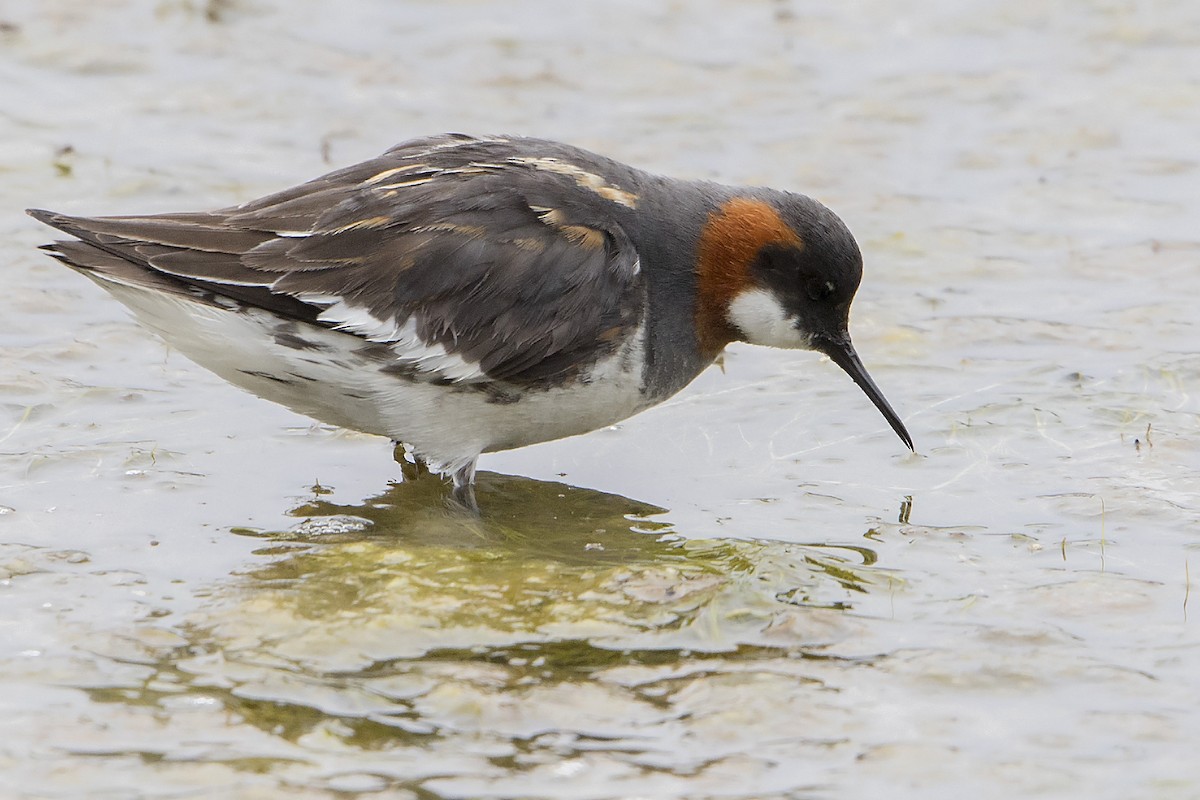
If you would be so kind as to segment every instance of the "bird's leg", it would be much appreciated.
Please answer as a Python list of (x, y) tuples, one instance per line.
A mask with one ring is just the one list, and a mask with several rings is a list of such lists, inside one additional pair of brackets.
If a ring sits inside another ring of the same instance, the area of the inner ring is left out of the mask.
[(452, 474), (453, 487), (452, 499), (473, 514), (479, 515), (479, 508), (476, 501), (474, 490), (474, 486), (476, 466), (476, 459), (471, 459), (469, 462), (455, 470)]
[(428, 467), (422, 458), (414, 453), (409, 461), (404, 443), (397, 441), (393, 441), (393, 458), (400, 466), (404, 482), (410, 482), (430, 473)]

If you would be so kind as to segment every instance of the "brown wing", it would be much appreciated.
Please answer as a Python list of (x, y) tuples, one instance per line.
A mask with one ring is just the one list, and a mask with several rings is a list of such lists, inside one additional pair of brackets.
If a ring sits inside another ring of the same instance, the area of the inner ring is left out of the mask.
[(513, 141), (450, 136), (407, 142), (380, 157), (237, 207), (212, 212), (131, 217), (80, 218), (36, 210), (31, 215), (81, 240), (46, 247), (73, 267), (110, 273), (127, 265), (126, 282), (141, 270), (145, 282), (178, 281), (289, 317), (343, 330), (377, 342), (402, 342), (413, 335), (479, 365), (486, 378), (524, 383), (555, 382), (611, 351), (637, 327), (643, 305), (638, 255), (618, 223), (597, 203), (582, 202), (571, 181), (558, 173), (528, 167)]

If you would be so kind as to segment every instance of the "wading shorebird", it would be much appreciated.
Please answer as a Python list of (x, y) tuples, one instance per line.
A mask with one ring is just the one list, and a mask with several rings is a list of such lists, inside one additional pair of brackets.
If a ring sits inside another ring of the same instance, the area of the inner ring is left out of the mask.
[(911, 450), (910, 434), (860, 362), (848, 334), (848, 314), (863, 271), (860, 250), (845, 224), (825, 206), (800, 194), (659, 177), (574, 147), (541, 139), (450, 134), (407, 141), (378, 157), (240, 206), (207, 212), (88, 218), (30, 209), (37, 219), (76, 238), (43, 246), (49, 253), (98, 283), (188, 358), (258, 396), (330, 424), (391, 438), (432, 470), (452, 478), (456, 497), (471, 507), (478, 455), (575, 435), (614, 424), (679, 392), (735, 341), (823, 352), (851, 376)]

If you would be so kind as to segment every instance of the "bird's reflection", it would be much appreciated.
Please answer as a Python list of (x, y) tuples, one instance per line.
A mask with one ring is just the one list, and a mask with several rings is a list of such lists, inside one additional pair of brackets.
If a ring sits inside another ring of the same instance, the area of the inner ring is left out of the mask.
[[(394, 631), (420, 629), (421, 635), (400, 637), (410, 646), (433, 647), (459, 642), (458, 630), (471, 629), (472, 644), (485, 647), (509, 641), (516, 631), (538, 639), (551, 628), (559, 638), (586, 639), (598, 635), (656, 639), (655, 647), (670, 646), (676, 633), (702, 618), (713, 647), (759, 641), (760, 633), (800, 610), (840, 611), (853, 607), (875, 584), (875, 551), (857, 542), (805, 544), (683, 535), (666, 521), (667, 510), (619, 495), (529, 478), (481, 472), (476, 483), (481, 512), (473, 513), (446, 503), (445, 483), (429, 475), (389, 486), (379, 495), (357, 504), (334, 503), (328, 490), (316, 486), (312, 497), (287, 512), (301, 521), (281, 532), (242, 531), (270, 541), (258, 552), (271, 559), (222, 589), (226, 595), (244, 594), (258, 607), (312, 621), (328, 613), (342, 619), (361, 614), (392, 624)], [(680, 638), (679, 647), (697, 647), (694, 634)]]
[(626, 497), (560, 483), (480, 471), (475, 488), (480, 510), (464, 509), (447, 496), (445, 483), (431, 474), (411, 476), (404, 483), (394, 483), (378, 495), (359, 504), (345, 505), (328, 500), (328, 490), (314, 486), (313, 498), (287, 512), (304, 521), (287, 531), (268, 534), (269, 538), (332, 542), (360, 539), (387, 540), (396, 546), (491, 550), (511, 558), (551, 558), (567, 564), (627, 563), (665, 557), (678, 549), (669, 524), (660, 519), (666, 509)]
[[(167, 657), (163, 669), (262, 730), (297, 742), (311, 734), (340, 737), (346, 749), (422, 747), (490, 708), (508, 709), (512, 699), (579, 683), (622, 686), (629, 675), (726, 672), (737, 677), (745, 662), (807, 659), (863, 663), (857, 655), (841, 656), (838, 647), (862, 639), (863, 619), (844, 612), (887, 579), (874, 567), (875, 551), (859, 543), (809, 544), (685, 536), (665, 522), (666, 510), (630, 498), (556, 483), (482, 472), (478, 477), (480, 515), (446, 506), (443, 482), (420, 478), (392, 486), (362, 503), (337, 503), (323, 486), (287, 513), (298, 521), (283, 532), (241, 531), (262, 540), (258, 564), (203, 591), (204, 602), (180, 628), (188, 657), (177, 669)], [(582, 718), (611, 715), (616, 729), (626, 724), (627, 715), (662, 702), (652, 682), (643, 696), (638, 680), (593, 702)], [(157, 702), (157, 694), (121, 695), (121, 702)], [(542, 713), (533, 701), (527, 713)]]

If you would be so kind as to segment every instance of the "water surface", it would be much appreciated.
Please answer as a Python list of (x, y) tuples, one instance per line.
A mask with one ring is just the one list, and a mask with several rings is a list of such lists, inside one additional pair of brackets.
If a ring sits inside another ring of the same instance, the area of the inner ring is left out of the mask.
[[(943, 2), (901, 9), (887, 3), (524, 4), (360, 2), (348, 10), (313, 1), (16, 0), (0, 11), (0, 218), (6, 280), (0, 323), (0, 761), (10, 797), (812, 797), (1196, 797), (1200, 648), (1192, 575), (1200, 572), (1200, 310), (1196, 132), (1200, 127), (1200, 11), (1183, 4)], [(454, 513), (429, 481), (401, 485), (386, 441), (320, 426), (222, 384), (137, 327), (114, 300), (33, 249), (49, 235), (18, 211), (30, 205), (86, 214), (181, 210), (234, 204), (375, 154), (403, 138), (445, 130), (522, 133), (564, 139), (660, 172), (805, 191), (833, 206), (859, 236), (868, 266), (851, 325), (861, 355), (912, 431), (919, 452), (910, 455), (847, 378), (816, 355), (737, 348), (676, 399), (610, 430), (482, 459), (479, 520)]]

